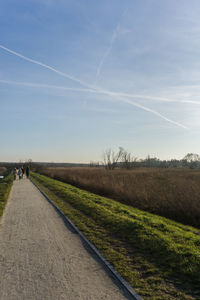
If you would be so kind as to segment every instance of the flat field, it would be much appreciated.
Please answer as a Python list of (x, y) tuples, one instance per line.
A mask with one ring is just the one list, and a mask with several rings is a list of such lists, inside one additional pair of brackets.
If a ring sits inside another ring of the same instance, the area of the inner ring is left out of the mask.
[(94, 194), (65, 183), (55, 180), (43, 175), (32, 173), (32, 178), (43, 190), (74, 223), (111, 263), (116, 269), (136, 290), (141, 295), (146, 299), (189, 299), (200, 299), (200, 292), (199, 288), (200, 284), (200, 230), (190, 226), (183, 225), (163, 217), (146, 212), (121, 203), (117, 201)]
[(114, 199), (122, 203), (150, 212), (163, 216), (182, 223), (200, 228), (200, 170), (180, 169), (146, 169), (124, 170), (118, 169), (111, 171), (106, 170), (102, 168), (80, 168), (76, 167), (70, 168), (65, 167), (63, 168), (43, 168), (40, 173), (84, 189), (94, 193)]

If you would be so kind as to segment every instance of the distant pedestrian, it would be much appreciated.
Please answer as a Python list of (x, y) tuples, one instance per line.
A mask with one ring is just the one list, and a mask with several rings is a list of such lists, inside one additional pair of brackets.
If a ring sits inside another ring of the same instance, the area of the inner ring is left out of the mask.
[(21, 178), (22, 180), (22, 171), (20, 167), (18, 170), (19, 181)]
[(26, 168), (26, 177), (29, 178), (30, 170), (28, 166)]
[(25, 172), (23, 165), (21, 169), (22, 171), (22, 179), (24, 174)]
[(17, 169), (15, 168), (14, 167), (13, 172), (14, 180), (16, 180), (17, 176)]

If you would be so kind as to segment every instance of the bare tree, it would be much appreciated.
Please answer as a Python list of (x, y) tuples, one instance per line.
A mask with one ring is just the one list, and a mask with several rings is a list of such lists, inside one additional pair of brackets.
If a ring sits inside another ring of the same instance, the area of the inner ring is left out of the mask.
[(131, 153), (126, 150), (122, 149), (122, 153), (121, 158), (122, 167), (126, 169), (132, 169), (136, 164), (137, 158), (133, 157)]
[(123, 154), (124, 149), (121, 147), (119, 147), (119, 149), (117, 153), (116, 153), (112, 150), (111, 149), (107, 149), (103, 154), (103, 160), (105, 168), (109, 170), (112, 170), (116, 168), (118, 163), (120, 160)]

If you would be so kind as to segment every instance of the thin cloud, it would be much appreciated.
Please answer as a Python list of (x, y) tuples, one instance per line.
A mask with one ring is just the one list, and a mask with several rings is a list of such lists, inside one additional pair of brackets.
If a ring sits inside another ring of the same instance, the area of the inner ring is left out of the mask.
[(40, 62), (36, 60), (34, 60), (21, 54), (14, 51), (2, 45), (0, 45), (0, 49), (1, 48), (10, 53), (25, 60), (35, 64), (43, 67), (71, 80), (80, 84), (85, 87), (97, 92), (100, 93), (114, 97), (122, 102), (125, 102), (130, 104), (143, 110), (147, 111), (156, 115), (164, 120), (176, 125), (185, 129), (187, 129), (187, 127), (166, 117), (162, 115), (158, 112), (151, 109), (145, 106), (138, 104), (138, 103), (125, 98), (121, 98), (120, 93), (114, 93), (110, 91), (102, 89), (103, 88), (98, 88), (83, 81), (66, 73), (60, 71), (50, 66)]

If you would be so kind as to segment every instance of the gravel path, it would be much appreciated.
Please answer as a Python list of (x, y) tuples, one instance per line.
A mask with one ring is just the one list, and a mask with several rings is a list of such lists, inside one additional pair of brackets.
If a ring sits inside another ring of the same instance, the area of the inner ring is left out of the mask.
[(128, 299), (113, 282), (101, 266), (88, 252), (83, 246), (79, 237), (66, 228), (62, 220), (50, 204), (44, 198), (32, 183), (26, 179), (15, 181), (3, 216), (0, 225), (0, 299), (5, 300), (41, 300), (50, 299), (54, 300), (58, 299), (73, 300), (91, 300), (108, 299), (117, 300)]

